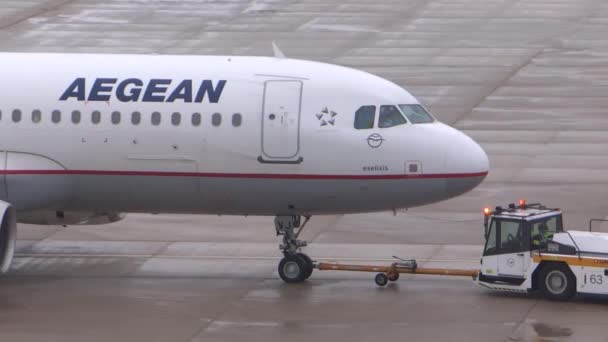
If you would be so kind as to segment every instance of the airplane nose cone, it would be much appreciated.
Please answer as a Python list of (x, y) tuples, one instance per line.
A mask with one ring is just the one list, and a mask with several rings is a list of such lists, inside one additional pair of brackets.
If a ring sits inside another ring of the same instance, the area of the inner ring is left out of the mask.
[(447, 180), (446, 191), (450, 197), (461, 195), (473, 189), (481, 183), (487, 175), (489, 170), (489, 160), (487, 155), (480, 145), (468, 136), (461, 132), (455, 130), (451, 143), (446, 155), (446, 167), (451, 177)]

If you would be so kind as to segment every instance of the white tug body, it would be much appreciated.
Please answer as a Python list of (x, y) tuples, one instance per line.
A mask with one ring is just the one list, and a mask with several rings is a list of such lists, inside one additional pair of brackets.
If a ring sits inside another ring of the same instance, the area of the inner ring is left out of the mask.
[(509, 205), (508, 209), (498, 208), (494, 211), (485, 210), (486, 242), (481, 261), (482, 265), (477, 281), (479, 285), (492, 289), (522, 292), (541, 291), (547, 298), (557, 300), (568, 300), (577, 293), (608, 294), (608, 234), (595, 232), (587, 231), (563, 231), (561, 210), (548, 208), (541, 205), (527, 205), (522, 201), (519, 206)]

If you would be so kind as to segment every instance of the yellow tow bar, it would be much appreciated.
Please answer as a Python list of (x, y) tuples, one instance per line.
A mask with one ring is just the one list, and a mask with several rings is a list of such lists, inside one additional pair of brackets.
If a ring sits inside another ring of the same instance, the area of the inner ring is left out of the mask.
[(315, 267), (320, 270), (346, 271), (363, 272), (375, 272), (379, 273), (375, 277), (375, 281), (378, 286), (385, 286), (390, 281), (394, 281), (398, 280), (400, 274), (419, 274), (432, 275), (453, 276), (470, 277), (475, 280), (479, 274), (478, 270), (449, 269), (447, 268), (418, 268), (416, 260), (404, 260), (401, 262), (395, 262), (388, 266), (360, 265), (354, 265), (334, 263), (326, 263), (324, 262), (315, 264)]

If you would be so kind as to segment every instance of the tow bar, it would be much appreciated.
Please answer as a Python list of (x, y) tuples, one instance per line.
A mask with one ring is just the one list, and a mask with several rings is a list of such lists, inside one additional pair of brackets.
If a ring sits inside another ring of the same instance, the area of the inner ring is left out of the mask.
[(348, 264), (330, 263), (321, 262), (314, 265), (318, 270), (348, 271), (361, 272), (379, 272), (375, 277), (375, 281), (378, 286), (385, 286), (390, 281), (397, 281), (400, 274), (417, 274), (434, 275), (453, 276), (472, 277), (474, 281), (478, 277), (479, 270), (448, 269), (442, 268), (419, 268), (416, 260), (406, 260), (393, 256), (393, 258), (400, 260), (393, 263), (389, 266), (357, 265)]

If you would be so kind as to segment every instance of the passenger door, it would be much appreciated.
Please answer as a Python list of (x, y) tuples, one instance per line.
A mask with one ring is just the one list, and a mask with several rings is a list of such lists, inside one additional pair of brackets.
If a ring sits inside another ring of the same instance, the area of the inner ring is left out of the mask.
[(299, 145), (301, 100), (303, 83), (297, 80), (274, 80), (265, 82), (262, 122), (262, 153), (264, 157), (260, 157), (260, 162), (278, 163), (283, 162), (292, 162), (298, 155), (300, 147)]

